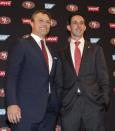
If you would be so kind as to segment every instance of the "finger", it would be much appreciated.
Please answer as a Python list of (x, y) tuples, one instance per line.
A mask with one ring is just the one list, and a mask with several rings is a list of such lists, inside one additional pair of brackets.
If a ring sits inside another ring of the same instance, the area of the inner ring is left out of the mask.
[(10, 122), (14, 124), (17, 123), (17, 115), (15, 114), (11, 114), (10, 117)]
[(19, 112), (17, 113), (8, 113), (8, 118), (9, 122), (14, 123), (12, 124), (20, 122), (21, 117), (21, 113)]
[(58, 131), (58, 128), (56, 128), (56, 131)]
[(61, 129), (62, 128), (58, 127), (57, 126), (56, 131), (61, 131)]
[(12, 116), (9, 112), (8, 117), (8, 119), (11, 124), (12, 122)]
[(16, 121), (17, 123), (20, 122), (21, 117), (18, 115), (17, 114)]
[(21, 118), (21, 112), (19, 110), (18, 117)]
[(14, 116), (14, 118), (13, 118), (15, 123), (21, 122), (20, 121), (21, 117), (20, 113), (16, 113)]
[(17, 115), (17, 122), (20, 122), (21, 116), (21, 112), (19, 111)]
[(13, 124), (17, 123), (17, 121), (16, 114), (12, 114), (11, 120)]

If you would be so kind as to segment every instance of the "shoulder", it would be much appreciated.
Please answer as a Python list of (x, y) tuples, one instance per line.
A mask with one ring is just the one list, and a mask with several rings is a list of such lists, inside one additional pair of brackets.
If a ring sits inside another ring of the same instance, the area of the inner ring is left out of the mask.
[(92, 49), (98, 50), (102, 50), (102, 46), (98, 44), (93, 44), (91, 43), (87, 40), (85, 40), (85, 44), (86, 46), (91, 48)]
[(19, 38), (18, 40), (17, 38), (16, 44), (15, 42), (14, 48), (22, 48), (22, 49), (27, 47), (27, 46), (29, 42), (29, 38)]
[(28, 41), (27, 43), (27, 38), (18, 38), (15, 42), (11, 49), (8, 51), (9, 55), (14, 54), (25, 52), (27, 49)]

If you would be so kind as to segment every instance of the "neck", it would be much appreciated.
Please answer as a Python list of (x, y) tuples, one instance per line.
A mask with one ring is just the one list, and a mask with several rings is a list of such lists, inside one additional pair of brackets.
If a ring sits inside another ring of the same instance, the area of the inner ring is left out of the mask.
[(76, 41), (81, 40), (79, 39), (83, 38), (83, 35), (79, 36), (76, 36), (71, 34), (71, 38), (75, 40)]
[(78, 41), (83, 37), (74, 37), (72, 36), (71, 38), (76, 41)]

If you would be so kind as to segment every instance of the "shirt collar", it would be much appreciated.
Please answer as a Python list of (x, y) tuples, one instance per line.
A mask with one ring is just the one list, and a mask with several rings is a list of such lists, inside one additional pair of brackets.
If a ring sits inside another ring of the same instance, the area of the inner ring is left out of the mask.
[[(83, 37), (78, 40), (78, 41), (83, 42), (84, 42), (84, 38)], [(76, 40), (71, 38), (71, 41), (72, 43), (76, 41)]]
[[(42, 40), (39, 36), (32, 33), (31, 34), (31, 35), (38, 44), (42, 42), (39, 42)], [(44, 41), (45, 43), (45, 38)]]

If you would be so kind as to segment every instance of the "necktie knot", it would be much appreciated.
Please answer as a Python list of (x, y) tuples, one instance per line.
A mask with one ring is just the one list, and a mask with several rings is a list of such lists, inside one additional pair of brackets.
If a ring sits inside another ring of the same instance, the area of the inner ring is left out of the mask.
[(80, 43), (80, 41), (75, 41), (75, 43), (74, 44), (78, 47)]
[(42, 49), (44, 48), (44, 41), (42, 40), (40, 40)]

